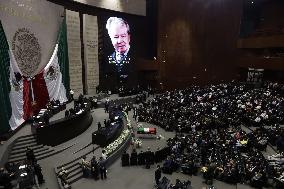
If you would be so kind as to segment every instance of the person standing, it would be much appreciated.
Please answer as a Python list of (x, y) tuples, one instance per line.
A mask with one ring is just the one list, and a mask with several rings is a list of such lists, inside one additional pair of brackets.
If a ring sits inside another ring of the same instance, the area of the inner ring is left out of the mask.
[(41, 166), (37, 163), (36, 164), (35, 162), (34, 167), (35, 174), (37, 177), (39, 185), (43, 184), (45, 181), (43, 177), (42, 170)]
[(109, 111), (109, 102), (110, 104), (108, 96), (105, 101), (105, 113), (108, 113)]
[(29, 163), (32, 164), (36, 161), (35, 155), (33, 149), (32, 149), (28, 147), (26, 151), (26, 157)]
[(91, 161), (91, 164), (92, 172), (94, 179), (97, 180), (99, 179), (99, 165), (97, 161), (95, 156), (94, 155)]
[(102, 158), (104, 157), (100, 157), (99, 162), (99, 166), (101, 178), (102, 180), (107, 178), (106, 173), (106, 163), (105, 165), (106, 161)]
[(104, 159), (102, 160), (105, 160), (107, 159), (107, 155), (105, 150), (102, 150), (102, 156), (100, 156)]
[(157, 167), (155, 171), (155, 181), (157, 186), (158, 186), (161, 178), (161, 170), (160, 165), (157, 165)]
[(100, 128), (102, 127), (100, 122), (98, 122), (97, 127), (98, 125), (98, 130), (102, 129)]

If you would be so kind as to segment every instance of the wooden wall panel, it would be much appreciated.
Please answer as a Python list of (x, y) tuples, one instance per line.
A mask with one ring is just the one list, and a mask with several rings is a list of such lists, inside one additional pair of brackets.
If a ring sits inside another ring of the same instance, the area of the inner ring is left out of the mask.
[[(241, 15), (242, 2), (231, 0), (222, 1), (200, 0), (178, 0), (174, 1), (168, 0), (159, 0), (158, 33), (158, 61), (160, 65), (160, 78), (165, 88), (185, 87), (191, 84), (205, 84), (222, 80), (229, 80), (236, 77), (236, 72), (235, 68), (237, 63), (236, 61), (237, 54), (236, 43), (239, 32), (239, 26)], [(175, 5), (173, 9), (173, 2)]]
[[(158, 49), (159, 79), (165, 89), (182, 88), (192, 84), (200, 84), (217, 83), (239, 78), (239, 67), (250, 67), (263, 68), (271, 70), (284, 70), (283, 56), (277, 59), (266, 59), (258, 57), (257, 55), (247, 58), (247, 49), (238, 49), (240, 40), (239, 35), (243, 5), (243, 1), (229, 0), (174, 0), (158, 0)], [(249, 48), (264, 48), (271, 47), (270, 43), (272, 41), (280, 41), (276, 36), (269, 36), (270, 42), (259, 41), (253, 42), (261, 45), (256, 47), (254, 46)], [(278, 47), (274, 43), (272, 47)]]

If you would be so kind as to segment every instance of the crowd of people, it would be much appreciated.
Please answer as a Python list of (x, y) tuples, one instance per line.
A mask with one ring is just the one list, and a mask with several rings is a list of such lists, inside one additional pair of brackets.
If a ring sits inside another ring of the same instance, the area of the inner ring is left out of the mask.
[(38, 163), (32, 148), (27, 148), (26, 151), (26, 159), (23, 161), (16, 163), (7, 162), (4, 167), (0, 168), (0, 188), (3, 187), (6, 189), (11, 189), (16, 185), (17, 185), (21, 188), (26, 188), (30, 187), (31, 188), (36, 185), (42, 185), (45, 181), (42, 173), (42, 169), (40, 165)]
[(268, 84), (264, 88), (246, 90), (246, 86), (235, 83), (226, 84), (212, 85), (205, 87), (192, 86), (184, 90), (176, 90), (159, 95), (155, 98), (145, 103), (140, 107), (138, 112), (139, 116), (139, 120), (156, 124), (168, 130), (174, 130), (183, 132), (187, 132), (206, 127), (213, 127), (216, 125), (237, 125), (243, 123), (249, 126), (271, 125), (284, 123), (284, 115), (283, 108), (284, 104), (283, 97), (283, 85)]
[[(249, 89), (244, 85), (233, 82), (226, 84), (212, 85), (204, 87), (193, 86), (183, 90), (177, 90), (158, 95), (154, 98), (142, 103), (137, 110), (138, 120), (156, 124), (169, 131), (176, 131), (176, 136), (168, 141), (168, 145), (171, 149), (171, 153), (165, 161), (162, 168), (164, 173), (172, 173), (173, 171), (180, 170), (186, 174), (197, 174), (201, 169), (206, 183), (210, 183), (214, 178), (226, 182), (234, 184), (239, 183), (248, 183), (253, 186), (260, 187), (268, 184), (268, 179), (272, 178), (276, 183), (276, 187), (281, 188), (284, 183), (284, 168), (280, 161), (272, 161), (265, 157), (261, 151), (266, 149), (268, 142), (275, 139), (274, 143), (280, 152), (284, 152), (284, 130), (280, 127), (284, 122), (284, 86), (276, 83), (267, 83), (264, 87), (256, 89)], [(253, 128), (251, 132), (248, 132), (243, 129), (242, 125)]]

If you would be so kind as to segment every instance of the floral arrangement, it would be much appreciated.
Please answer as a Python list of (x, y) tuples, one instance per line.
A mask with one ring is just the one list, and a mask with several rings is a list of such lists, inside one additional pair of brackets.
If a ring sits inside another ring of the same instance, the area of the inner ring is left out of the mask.
[(140, 148), (142, 145), (142, 141), (139, 139), (137, 139), (133, 138), (132, 141), (133, 145), (134, 145), (138, 148)]
[(123, 130), (122, 134), (113, 142), (103, 149), (106, 151), (106, 155), (108, 156), (120, 147), (122, 143), (126, 140), (130, 133), (130, 130), (128, 129), (124, 129), (126, 130)]
[(129, 118), (126, 112), (123, 112), (127, 122), (127, 126), (130, 130), (132, 128), (130, 119)]
[[(106, 147), (103, 149), (106, 151), (106, 155), (108, 156), (118, 149), (121, 145), (128, 137), (131, 133), (131, 128), (132, 128), (129, 117), (128, 117), (127, 113), (123, 111), (124, 116), (127, 122), (127, 128), (129, 129), (124, 129), (120, 136), (114, 141)], [(142, 142), (141, 143), (142, 145)]]

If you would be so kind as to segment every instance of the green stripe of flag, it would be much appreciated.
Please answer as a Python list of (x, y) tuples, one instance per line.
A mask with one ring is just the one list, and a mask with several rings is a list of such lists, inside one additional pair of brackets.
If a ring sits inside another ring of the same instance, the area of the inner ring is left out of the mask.
[(61, 70), (63, 84), (66, 90), (67, 96), (69, 95), (70, 87), (69, 67), (68, 49), (67, 36), (67, 30), (66, 19), (65, 17), (60, 28), (60, 30), (58, 38), (58, 52), (57, 54), (60, 67), (60, 72)]
[(10, 130), (9, 120), (11, 116), (12, 112), (12, 110), (9, 95), (11, 89), (9, 80), (10, 76), (10, 70), (9, 72), (10, 66), (9, 47), (1, 21), (0, 22), (0, 108), (0, 135)]

